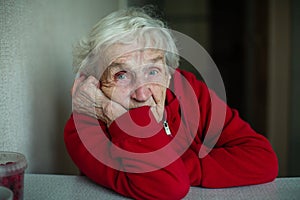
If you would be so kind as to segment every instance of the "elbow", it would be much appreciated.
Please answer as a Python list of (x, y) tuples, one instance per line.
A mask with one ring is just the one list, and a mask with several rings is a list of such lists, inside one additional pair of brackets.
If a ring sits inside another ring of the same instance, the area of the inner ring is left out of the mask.
[(190, 184), (186, 182), (179, 182), (179, 183), (177, 182), (176, 184), (169, 188), (168, 197), (166, 199), (168, 198), (169, 200), (171, 195), (172, 198), (171, 199), (181, 199), (185, 197), (189, 191), (190, 187)]
[(190, 187), (189, 179), (188, 177), (176, 176), (173, 175), (169, 176), (162, 176), (158, 177), (152, 176), (152, 180), (148, 183), (146, 187), (150, 191), (143, 190), (138, 199), (154, 199), (167, 200), (171, 199), (174, 200), (178, 200), (182, 199), (186, 196), (189, 191)]
[(264, 144), (260, 150), (255, 155), (255, 161), (252, 163), (255, 165), (252, 165), (254, 170), (253, 178), (257, 180), (255, 181), (259, 184), (273, 181), (278, 175), (279, 168), (277, 155), (273, 149), (270, 144)]
[(265, 172), (267, 175), (266, 177), (268, 182), (271, 181), (272, 181), (278, 176), (279, 168), (278, 159), (275, 153), (274, 152), (270, 158), (269, 162), (267, 163), (266, 164)]
[(175, 199), (173, 200), (179, 199), (177, 200), (182, 199), (188, 194), (190, 187), (190, 180), (189, 175), (181, 168), (176, 170), (171, 174), (169, 174), (163, 178), (162, 177), (158, 183), (160, 182), (159, 186), (160, 194), (158, 198), (155, 199)]
[(259, 179), (261, 180), (260, 183), (270, 182), (274, 180), (278, 175), (279, 168), (278, 165), (278, 160), (276, 154), (273, 152), (271, 152), (262, 162), (260, 166), (260, 174), (259, 172), (261, 178)]
[(189, 191), (190, 187), (190, 185), (188, 182), (178, 181), (171, 181), (173, 182), (165, 183), (165, 185), (160, 185), (161, 190), (159, 193), (159, 197), (155, 198), (158, 199), (172, 199), (177, 200), (182, 199), (186, 196)]

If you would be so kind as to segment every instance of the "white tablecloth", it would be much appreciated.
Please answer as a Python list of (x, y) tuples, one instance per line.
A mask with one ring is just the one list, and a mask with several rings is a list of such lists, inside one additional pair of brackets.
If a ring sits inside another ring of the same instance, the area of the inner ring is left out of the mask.
[[(24, 193), (24, 200), (73, 200), (77, 199), (84, 200), (111, 200), (128, 199), (110, 190), (95, 184), (85, 177), (81, 176), (57, 175), (31, 174), (25, 174)], [(191, 188), (188, 194), (184, 199), (191, 200), (196, 200), (203, 199), (207, 200), (211, 199), (218, 200), (232, 200), (236, 199), (267, 200), (280, 200), (284, 199), (289, 200), (300, 200), (300, 178), (278, 178), (273, 182), (265, 184), (250, 186), (221, 189), (206, 189), (198, 187), (191, 187)]]

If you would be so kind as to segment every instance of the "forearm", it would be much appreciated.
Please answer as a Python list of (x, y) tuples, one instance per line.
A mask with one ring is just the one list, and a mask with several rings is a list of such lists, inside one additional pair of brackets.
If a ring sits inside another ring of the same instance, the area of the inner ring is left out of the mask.
[(231, 147), (217, 148), (211, 151), (207, 156), (202, 159), (200, 159), (203, 176), (201, 182), (201, 186), (213, 188), (228, 187), (247, 185), (258, 184), (273, 181), (277, 175), (278, 170), (277, 165), (277, 160), (274, 152), (270, 151), (265, 148), (257, 147), (253, 147), (241, 144), (241, 147)]
[[(203, 175), (202, 176), (200, 185), (204, 187), (216, 188), (223, 187), (228, 187), (245, 185), (258, 184), (272, 181), (276, 178), (278, 171), (278, 163), (276, 155), (267, 139), (253, 130), (250, 126), (239, 117), (237, 111), (228, 108), (225, 122), (222, 133), (215, 144), (213, 149), (208, 149), (208, 155), (200, 159), (201, 169)], [(199, 152), (200, 145), (196, 148)]]

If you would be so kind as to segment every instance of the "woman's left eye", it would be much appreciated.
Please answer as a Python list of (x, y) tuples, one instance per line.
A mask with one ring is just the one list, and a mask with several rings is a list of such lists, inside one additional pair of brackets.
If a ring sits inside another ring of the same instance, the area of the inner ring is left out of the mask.
[(149, 75), (157, 75), (158, 74), (158, 70), (150, 70)]

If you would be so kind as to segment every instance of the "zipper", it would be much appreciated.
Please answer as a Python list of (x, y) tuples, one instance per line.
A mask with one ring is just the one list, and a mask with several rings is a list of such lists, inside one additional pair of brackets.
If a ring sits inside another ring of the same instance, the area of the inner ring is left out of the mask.
[(170, 130), (169, 126), (166, 120), (163, 122), (163, 126), (167, 135), (170, 136), (172, 136), (172, 134)]

